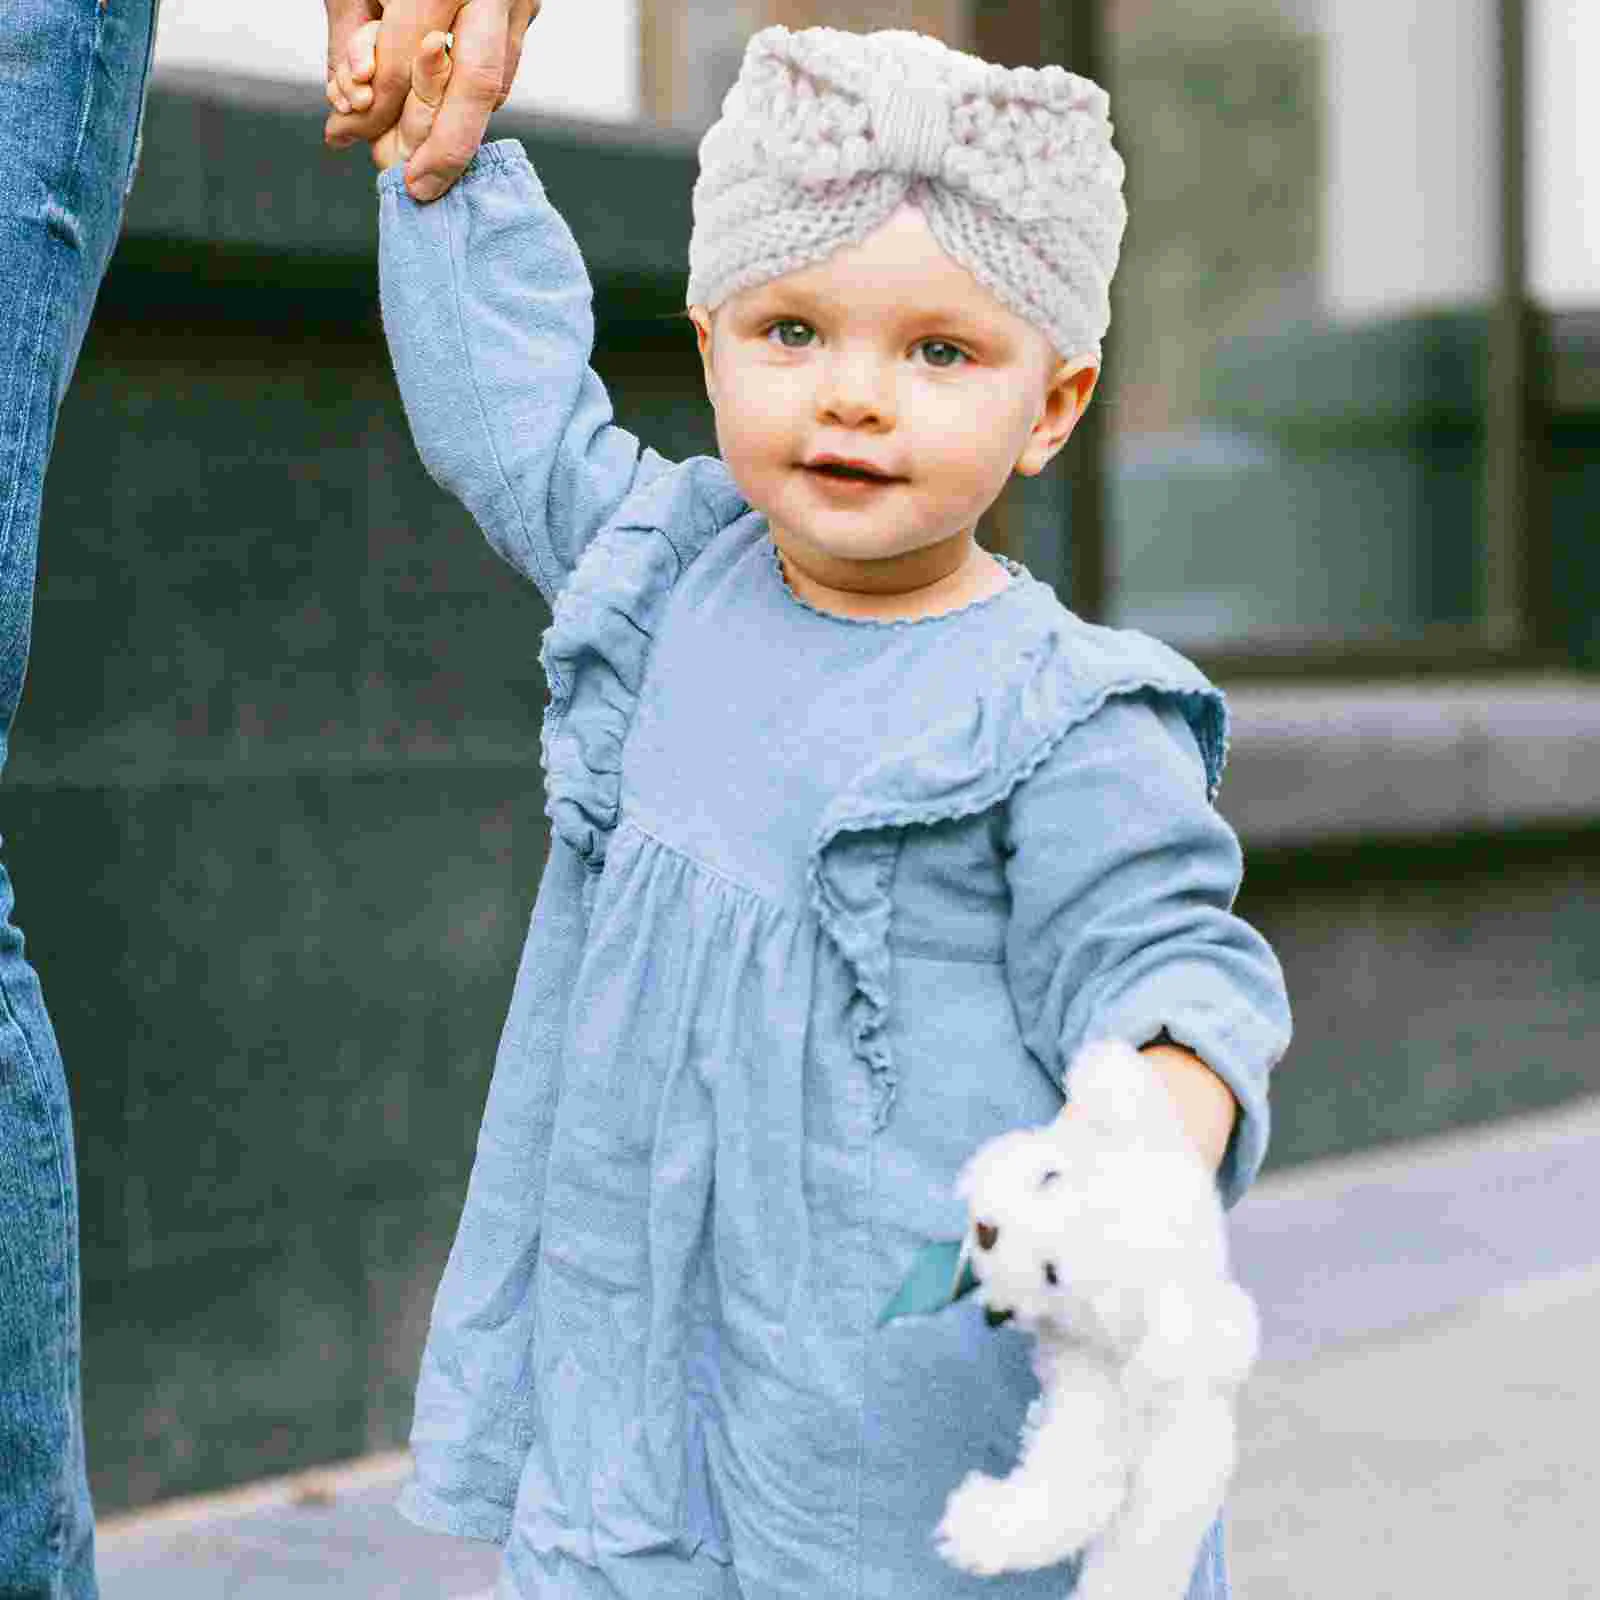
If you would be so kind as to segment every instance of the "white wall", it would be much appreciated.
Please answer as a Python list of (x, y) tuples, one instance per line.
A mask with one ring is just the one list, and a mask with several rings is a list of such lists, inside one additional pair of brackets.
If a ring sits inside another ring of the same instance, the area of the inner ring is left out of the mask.
[(1327, 57), (1323, 291), (1328, 309), (1337, 316), (1363, 317), (1483, 299), (1493, 284), (1496, 256), (1495, 236), (1493, 0), (1328, 0), (1323, 13)]
[(1600, 4), (1595, 0), (1530, 0), (1534, 23), (1530, 54), (1529, 117), (1530, 190), (1529, 273), (1535, 296), (1552, 307), (1600, 306)]
[[(638, 115), (637, 0), (549, 0), (532, 28), (511, 104), (551, 114), (619, 121)], [(323, 81), (327, 22), (322, 0), (163, 0), (157, 43), (156, 70), (181, 65), (263, 77)]]
[[(1333, 315), (1359, 317), (1480, 301), (1492, 291), (1497, 270), (1495, 0), (1324, 0), (1320, 21), (1327, 41), (1327, 188), (1325, 193), (1323, 293)], [(1530, 0), (1528, 248), (1529, 280), (1535, 296), (1551, 306), (1600, 305), (1600, 0)]]

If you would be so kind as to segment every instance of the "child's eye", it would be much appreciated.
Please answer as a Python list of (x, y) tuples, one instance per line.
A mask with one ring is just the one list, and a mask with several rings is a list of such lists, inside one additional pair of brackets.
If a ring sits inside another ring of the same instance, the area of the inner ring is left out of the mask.
[(807, 347), (815, 338), (815, 330), (802, 321), (790, 319), (780, 321), (772, 325), (767, 331), (768, 339), (790, 349), (799, 349)]
[(949, 369), (959, 365), (967, 360), (966, 353), (957, 346), (947, 341), (936, 339), (929, 339), (921, 342), (917, 347), (925, 364), (937, 369)]

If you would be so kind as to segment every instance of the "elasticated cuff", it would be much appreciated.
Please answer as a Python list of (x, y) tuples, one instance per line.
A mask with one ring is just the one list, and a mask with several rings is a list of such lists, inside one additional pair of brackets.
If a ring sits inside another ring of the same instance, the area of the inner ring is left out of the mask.
[[(510, 168), (532, 168), (521, 142), (514, 139), (501, 139), (481, 146), (467, 165), (455, 187)], [(379, 193), (404, 193), (405, 162), (385, 168), (377, 177), (376, 184)]]

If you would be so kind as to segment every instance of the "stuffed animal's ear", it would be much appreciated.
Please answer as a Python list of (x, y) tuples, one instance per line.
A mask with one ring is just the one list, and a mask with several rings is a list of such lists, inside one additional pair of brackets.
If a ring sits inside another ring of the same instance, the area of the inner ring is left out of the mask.
[(1169, 1148), (1175, 1141), (1186, 1148), (1185, 1137), (1175, 1104), (1156, 1070), (1133, 1047), (1121, 1040), (1103, 1039), (1085, 1045), (1073, 1059), (1065, 1074), (1070, 1107), (1066, 1115), (1082, 1115), (1107, 1131), (1137, 1143)]
[(958, 1175), (955, 1188), (956, 1195), (970, 1204), (981, 1194), (997, 1186), (1005, 1187), (1014, 1175), (1036, 1158), (1042, 1130), (1030, 1127), (1010, 1130), (994, 1137), (978, 1148), (965, 1164)]

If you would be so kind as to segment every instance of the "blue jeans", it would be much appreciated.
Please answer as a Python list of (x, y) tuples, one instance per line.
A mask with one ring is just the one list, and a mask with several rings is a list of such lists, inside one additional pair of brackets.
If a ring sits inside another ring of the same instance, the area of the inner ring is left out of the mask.
[[(4, 761), (28, 657), (42, 487), (57, 415), (117, 233), (136, 157), (137, 134), (154, 28), (155, 0), (8, 0), (0, 14), (0, 390), (0, 766)], [(91, 1600), (95, 1593), (92, 1516), (85, 1468), (79, 1388), (80, 1331), (77, 1199), (70, 1117), (62, 1064), (39, 984), (13, 920), (13, 886), (0, 864), (0, 1600)]]

